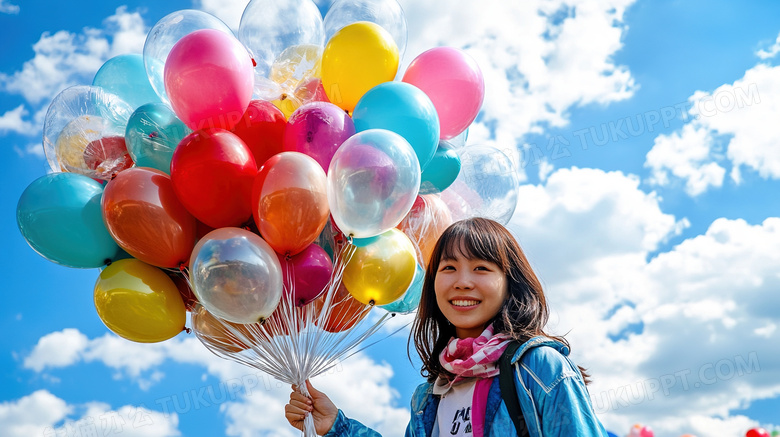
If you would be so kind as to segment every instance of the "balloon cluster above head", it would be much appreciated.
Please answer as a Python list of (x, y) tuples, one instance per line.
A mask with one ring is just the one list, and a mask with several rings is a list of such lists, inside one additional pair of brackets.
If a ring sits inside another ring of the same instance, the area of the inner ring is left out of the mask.
[(314, 325), (332, 334), (353, 329), (378, 305), (390, 313), (415, 311), (433, 244), (452, 221), (480, 214), (507, 223), (516, 205), (518, 179), (509, 156), (493, 146), (467, 144), (469, 127), (478, 117), (486, 88), (477, 62), (463, 50), (451, 47), (434, 47), (416, 57), (405, 71), (398, 71), (407, 46), (405, 14), (396, 0), (337, 0), (323, 17), (312, 0), (251, 0), (247, 5), (236, 34), (218, 18), (198, 10), (179, 10), (159, 20), (148, 33), (142, 54), (124, 54), (105, 61), (90, 86), (75, 86), (55, 95), (45, 117), (43, 145), (52, 173), (33, 182), (18, 200), (17, 221), (22, 234), (34, 250), (52, 262), (75, 268), (105, 268), (94, 287), (97, 312), (108, 328), (131, 341), (162, 341), (180, 331), (184, 311), (194, 311), (193, 325), (223, 353), (242, 353), (252, 346), (244, 339), (262, 323), (277, 327), (276, 335), (296, 335), (305, 324), (288, 325), (295, 312), (285, 310), (286, 303), (316, 316)]

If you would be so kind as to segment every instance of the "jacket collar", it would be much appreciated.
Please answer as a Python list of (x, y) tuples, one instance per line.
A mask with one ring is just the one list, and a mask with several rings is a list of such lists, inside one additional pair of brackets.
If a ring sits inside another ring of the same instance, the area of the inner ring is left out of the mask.
[(548, 346), (554, 348), (564, 356), (568, 356), (570, 351), (568, 347), (559, 341), (543, 336), (537, 336), (530, 339), (521, 345), (515, 353), (511, 361), (512, 366), (518, 361), (519, 361), (522, 356), (531, 349), (541, 346)]

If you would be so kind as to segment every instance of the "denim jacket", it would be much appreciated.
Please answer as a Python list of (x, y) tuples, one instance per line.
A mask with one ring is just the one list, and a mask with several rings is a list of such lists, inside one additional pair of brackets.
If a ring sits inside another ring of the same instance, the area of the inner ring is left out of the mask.
[[(530, 437), (606, 437), (607, 433), (595, 414), (585, 384), (577, 367), (568, 357), (569, 349), (560, 342), (541, 336), (530, 339), (518, 349), (512, 360), (515, 372), (517, 393)], [(432, 395), (432, 383), (424, 383), (417, 387), (411, 400), (411, 419), (406, 431), (406, 437), (431, 437), (439, 400), (438, 396)], [(501, 397), (498, 378), (493, 379), (486, 404), (484, 437), (504, 437), (516, 434), (515, 426)], [(337, 420), (325, 437), (381, 437), (379, 433), (352, 419), (348, 419), (339, 409)]]

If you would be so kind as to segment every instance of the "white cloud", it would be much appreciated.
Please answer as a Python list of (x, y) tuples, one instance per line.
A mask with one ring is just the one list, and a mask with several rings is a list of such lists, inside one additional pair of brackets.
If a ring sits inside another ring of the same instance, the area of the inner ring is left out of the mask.
[(756, 52), (756, 56), (763, 60), (769, 59), (775, 57), (780, 51), (780, 36), (779, 34), (773, 45), (767, 49), (760, 49)]
[(730, 84), (725, 84), (710, 92), (698, 91), (689, 98), (691, 121), (677, 132), (657, 137), (653, 147), (648, 154), (645, 165), (652, 169), (652, 184), (667, 185), (676, 179), (685, 181), (688, 194), (695, 196), (710, 188), (721, 186), (726, 163), (731, 165), (730, 177), (738, 185), (742, 180), (741, 173), (743, 168), (757, 172), (760, 177), (767, 179), (780, 179), (780, 150), (776, 145), (780, 139), (780, 135), (774, 128), (775, 122), (780, 116), (780, 82), (777, 78), (780, 73), (780, 68), (760, 64), (744, 72), (744, 76)]
[(10, 14), (14, 15), (19, 13), (21, 8), (17, 5), (11, 3), (6, 0), (0, 0), (0, 13)]
[(47, 32), (32, 46), (36, 56), (24, 63), (22, 69), (9, 75), (0, 74), (0, 89), (9, 93), (22, 95), (30, 105), (37, 105), (52, 98), (60, 91), (69, 86), (80, 84), (90, 84), (95, 73), (109, 57), (122, 53), (130, 52), (141, 53), (147, 30), (143, 24), (140, 14), (127, 12), (126, 7), (119, 7), (114, 14), (106, 19), (107, 30), (86, 28), (79, 34), (61, 31), (52, 34)]
[(11, 132), (15, 132), (24, 135), (28, 135), (38, 131), (30, 121), (27, 121), (22, 119), (28, 115), (28, 112), (24, 105), (19, 105), (19, 106), (0, 115), (0, 133)]
[(647, 153), (645, 166), (651, 168), (652, 176), (648, 182), (661, 186), (670, 184), (670, 176), (685, 181), (685, 192), (694, 197), (701, 194), (711, 187), (721, 188), (726, 170), (714, 161), (711, 148), (714, 141), (714, 136), (712, 131), (700, 125), (688, 124), (683, 127), (681, 131), (674, 132), (668, 135), (660, 135), (655, 138), (653, 148)]
[(780, 353), (766, 345), (777, 341), (776, 315), (780, 307), (780, 279), (776, 267), (780, 262), (780, 218), (769, 218), (757, 225), (740, 220), (716, 219), (703, 235), (692, 237), (651, 258), (660, 243), (678, 233), (688, 222), (661, 212), (658, 196), (640, 191), (635, 177), (588, 169), (555, 170), (543, 185), (521, 187), (519, 206), (511, 225), (543, 282), (552, 312), (548, 328), (554, 333), (568, 333), (575, 361), (589, 368), (595, 380), (590, 390), (594, 405), (608, 429), (621, 433), (638, 421), (652, 426), (659, 435), (695, 434), (739, 437), (755, 422), (730, 412), (748, 407), (752, 401), (780, 396)]
[[(3, 425), (3, 435), (9, 437), (26, 437), (34, 435), (46, 436), (65, 435), (108, 435), (112, 433), (120, 433), (124, 436), (137, 437), (170, 437), (179, 436), (177, 414), (166, 416), (158, 412), (141, 407), (123, 406), (113, 411), (108, 405), (101, 403), (89, 403), (82, 405), (71, 405), (46, 390), (39, 390), (15, 401), (4, 402), (0, 404), (0, 421)], [(72, 417), (76, 411), (84, 413), (78, 418)]]
[(24, 367), (40, 372), (47, 368), (67, 367), (79, 361), (81, 354), (87, 346), (89, 341), (87, 337), (76, 329), (69, 328), (58, 332), (51, 333), (41, 337), (31, 353), (24, 359)]

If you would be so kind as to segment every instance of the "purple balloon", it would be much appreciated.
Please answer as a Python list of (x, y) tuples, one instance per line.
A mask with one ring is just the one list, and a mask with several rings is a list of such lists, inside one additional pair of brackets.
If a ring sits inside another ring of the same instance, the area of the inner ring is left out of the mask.
[(343, 110), (330, 102), (310, 102), (297, 109), (289, 119), (284, 138), (284, 151), (297, 151), (312, 157), (320, 164), (326, 173), (334, 154), (344, 141), (356, 133), (355, 127), (351, 117)]
[(282, 268), (282, 276), (284, 284), (284, 293), (293, 292), (293, 302), (298, 306), (303, 306), (316, 299), (324, 290), (330, 279), (333, 269), (332, 262), (326, 251), (316, 244), (311, 244), (305, 249), (288, 260), (282, 255), (277, 254)]

